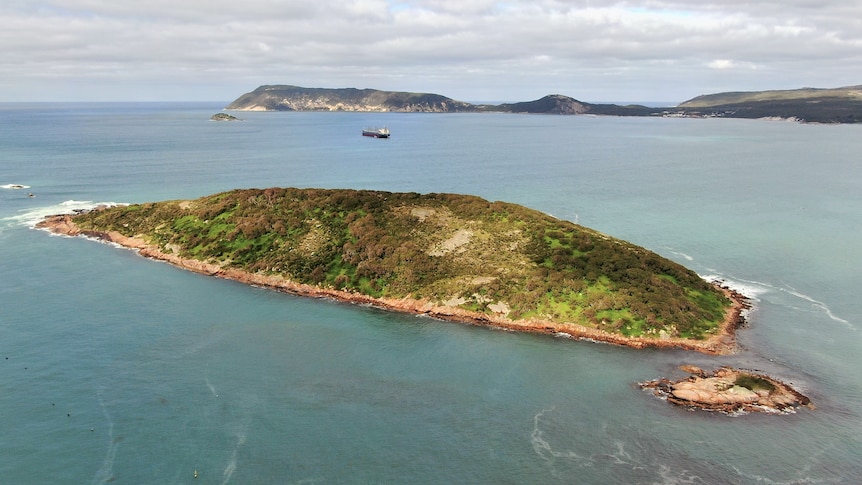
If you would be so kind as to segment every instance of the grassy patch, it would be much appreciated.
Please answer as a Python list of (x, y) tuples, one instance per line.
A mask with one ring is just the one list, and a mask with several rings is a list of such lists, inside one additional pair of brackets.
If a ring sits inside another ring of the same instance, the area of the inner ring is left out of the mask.
[(735, 380), (734, 384), (738, 386), (746, 388), (753, 391), (760, 390), (765, 390), (771, 392), (775, 390), (774, 384), (768, 380), (760, 377), (748, 374), (740, 374)]

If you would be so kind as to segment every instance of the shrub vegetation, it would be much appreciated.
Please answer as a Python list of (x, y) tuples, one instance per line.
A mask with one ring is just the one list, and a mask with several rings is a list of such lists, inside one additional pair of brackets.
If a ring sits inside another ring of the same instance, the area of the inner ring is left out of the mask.
[(771, 392), (775, 390), (775, 385), (767, 379), (757, 376), (749, 374), (741, 374), (736, 377), (734, 384), (738, 386), (746, 388), (753, 391), (760, 390)]
[(234, 190), (189, 201), (169, 201), (117, 207), (82, 214), (74, 220), (83, 230), (112, 231), (142, 238), (180, 256), (214, 262), (255, 273), (278, 274), (298, 282), (358, 292), (376, 297), (429, 299), (487, 313), (503, 311), (512, 319), (534, 318), (577, 323), (628, 336), (704, 338), (716, 331), (730, 303), (717, 289), (691, 271), (648, 250), (522, 206), (464, 195), (401, 193), (373, 191), (271, 188)]

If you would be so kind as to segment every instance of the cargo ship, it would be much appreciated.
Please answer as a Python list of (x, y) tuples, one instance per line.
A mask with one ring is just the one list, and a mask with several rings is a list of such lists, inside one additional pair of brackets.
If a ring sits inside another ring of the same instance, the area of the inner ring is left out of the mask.
[(363, 129), (362, 134), (364, 136), (378, 138), (390, 138), (390, 130), (385, 127), (380, 128), (367, 128)]

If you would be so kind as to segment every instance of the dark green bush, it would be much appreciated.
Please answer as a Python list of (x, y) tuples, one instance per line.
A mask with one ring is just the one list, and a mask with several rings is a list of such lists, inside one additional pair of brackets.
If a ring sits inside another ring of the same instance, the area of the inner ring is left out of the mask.
[(768, 380), (758, 376), (747, 374), (740, 374), (735, 380), (734, 384), (738, 386), (746, 388), (753, 391), (760, 389), (771, 392), (775, 390), (774, 384)]

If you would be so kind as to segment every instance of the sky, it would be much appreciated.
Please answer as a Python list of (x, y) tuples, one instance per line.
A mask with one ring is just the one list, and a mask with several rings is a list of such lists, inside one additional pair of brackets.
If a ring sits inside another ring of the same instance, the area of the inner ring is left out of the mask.
[(635, 1), (595, 0), (99, 0), (1, 0), (0, 17), (0, 101), (231, 101), (263, 84), (287, 84), (307, 87), (358, 88), (434, 93), (469, 102), (509, 102), (534, 100), (549, 94), (563, 94), (586, 102), (681, 102), (702, 94), (809, 87), (828, 88), (862, 84), (862, 0), (655, 0)]

